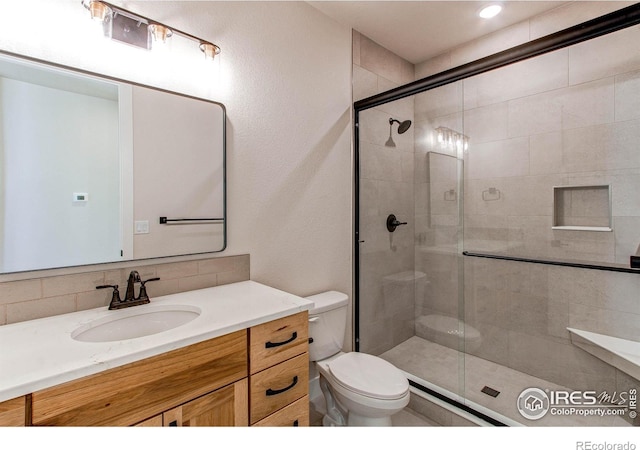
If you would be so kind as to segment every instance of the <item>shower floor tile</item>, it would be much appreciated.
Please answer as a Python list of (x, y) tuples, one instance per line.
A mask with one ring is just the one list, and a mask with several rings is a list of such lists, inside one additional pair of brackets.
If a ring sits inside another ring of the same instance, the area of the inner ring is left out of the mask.
[[(524, 389), (531, 387), (553, 390), (567, 390), (567, 388), (477, 357), (463, 353), (415, 336), (379, 356), (404, 371), (458, 395), (464, 394), (468, 400), (526, 426), (632, 426), (621, 417), (610, 416), (608, 417), (556, 416), (549, 414), (537, 421), (531, 421), (522, 417), (516, 407), (517, 398)], [(481, 392), (483, 386), (488, 386), (501, 392), (495, 398)]]

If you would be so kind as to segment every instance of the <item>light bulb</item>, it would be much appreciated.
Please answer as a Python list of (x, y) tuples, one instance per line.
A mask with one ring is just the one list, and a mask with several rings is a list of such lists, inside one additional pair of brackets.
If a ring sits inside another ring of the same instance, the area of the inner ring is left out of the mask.
[(481, 9), (479, 13), (477, 14), (482, 18), (487, 19), (492, 18), (496, 16), (501, 12), (502, 8), (502, 6), (498, 4), (492, 4)]

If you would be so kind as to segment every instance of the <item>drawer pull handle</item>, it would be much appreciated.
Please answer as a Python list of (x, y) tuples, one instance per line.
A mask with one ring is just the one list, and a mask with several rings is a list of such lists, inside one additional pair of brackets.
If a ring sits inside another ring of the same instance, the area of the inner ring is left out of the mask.
[(265, 348), (271, 348), (280, 346), (285, 345), (293, 341), (297, 338), (297, 332), (294, 331), (291, 338), (287, 340), (282, 342), (278, 342), (274, 343), (270, 341), (265, 343)]
[(298, 380), (298, 376), (294, 376), (293, 378), (293, 382), (288, 386), (282, 389), (274, 390), (270, 388), (266, 390), (266, 394), (267, 396), (271, 396), (279, 394), (284, 392), (287, 391), (292, 388), (297, 384)]

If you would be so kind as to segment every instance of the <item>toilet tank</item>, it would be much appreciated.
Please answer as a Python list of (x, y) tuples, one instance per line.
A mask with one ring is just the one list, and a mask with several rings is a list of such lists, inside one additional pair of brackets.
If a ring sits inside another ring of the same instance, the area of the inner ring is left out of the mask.
[(314, 306), (309, 312), (309, 336), (313, 340), (309, 345), (309, 355), (310, 361), (317, 361), (322, 360), (336, 354), (342, 350), (346, 326), (347, 314), (348, 296), (343, 293), (335, 291), (329, 291), (307, 297), (307, 299), (314, 302)]

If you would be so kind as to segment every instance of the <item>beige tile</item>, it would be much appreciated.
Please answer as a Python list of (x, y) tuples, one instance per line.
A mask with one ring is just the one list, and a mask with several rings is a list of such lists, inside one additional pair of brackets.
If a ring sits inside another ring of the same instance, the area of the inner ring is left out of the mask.
[(189, 261), (183, 262), (173, 263), (158, 265), (156, 269), (157, 276), (163, 279), (173, 279), (196, 275), (198, 272), (198, 261)]
[(352, 29), (352, 58), (353, 64), (361, 65), (360, 64), (360, 40), (361, 34), (357, 31), (354, 29)]
[(402, 79), (401, 83), (404, 84), (412, 82), (415, 80), (415, 65), (405, 60), (401, 60), (401, 75)]
[(527, 42), (529, 39), (529, 22), (521, 22), (475, 40), (451, 51), (451, 62), (453, 67), (468, 63)]
[(147, 286), (147, 292), (150, 298), (152, 298), (181, 292), (180, 285), (180, 281), (178, 278), (168, 279), (162, 279), (162, 277), (159, 281), (155, 281), (151, 283)]
[(621, 121), (640, 118), (640, 70), (628, 73), (622, 74), (615, 76), (615, 121)]
[(360, 115), (360, 123), (359, 127), (360, 143), (362, 145), (366, 143), (380, 146), (384, 146), (389, 136), (389, 114), (376, 109), (364, 110)]
[(640, 122), (634, 120), (612, 124), (608, 124), (585, 128), (565, 131), (562, 136), (563, 142), (563, 163), (562, 167), (565, 172), (582, 172), (604, 170), (625, 169), (631, 167), (640, 167), (640, 155), (635, 149), (634, 145), (640, 132)]
[(474, 179), (485, 178), (511, 177), (524, 177), (529, 175), (529, 140), (526, 136), (521, 138), (507, 139), (490, 142), (474, 144), (469, 153), (469, 160), (470, 162), (468, 172), (469, 177)]
[(414, 96), (415, 114), (416, 120), (432, 120), (436, 118), (461, 112), (463, 108), (463, 82), (455, 82), (418, 94)]
[(632, 255), (640, 254), (640, 240), (638, 236), (638, 231), (640, 228), (640, 216), (635, 217), (613, 217), (613, 225), (615, 237), (615, 262), (627, 265), (629, 264), (629, 257)]
[[(396, 82), (388, 79), (383, 76), (378, 75), (377, 86), (377, 92), (379, 93), (387, 91), (398, 87), (401, 83)], [(385, 110), (388, 106), (393, 104), (397, 102), (389, 102), (391, 103), (386, 103), (376, 108), (380, 110)], [(410, 100), (412, 99), (407, 99)]]
[(6, 323), (6, 306), (4, 305), (0, 305), (0, 325), (5, 325)]
[(374, 95), (378, 92), (378, 76), (371, 72), (356, 65), (353, 65), (353, 101), (357, 101)]
[(529, 148), (530, 164), (529, 168), (531, 176), (532, 175), (559, 173), (563, 170), (563, 134), (560, 132), (550, 132), (529, 136), (530, 143)]
[(441, 426), (452, 426), (453, 418), (453, 413), (434, 403), (414, 395), (412, 394), (408, 407), (423, 416)]
[[(464, 103), (465, 109), (469, 109), (541, 93), (565, 87), (568, 85), (568, 50), (560, 50), (482, 74), (464, 80)], [(521, 82), (526, 79), (526, 83)]]
[(640, 216), (640, 210), (638, 207), (637, 193), (640, 192), (640, 170), (632, 170), (626, 173), (623, 173), (602, 177), (608, 181), (600, 184), (611, 184), (612, 194), (612, 210), (613, 216)]
[(416, 80), (422, 79), (439, 73), (449, 69), (453, 67), (451, 60), (451, 52), (447, 52), (415, 65), (415, 76)]
[(403, 61), (400, 57), (363, 35), (360, 35), (360, 66), (370, 71), (391, 81), (399, 84), (403, 84)]
[(464, 130), (457, 129), (456, 131), (463, 131), (469, 138), (469, 153), (473, 152), (476, 146), (481, 143), (503, 140), (509, 137), (508, 131), (512, 126), (510, 122), (510, 116), (513, 114), (511, 105), (504, 103), (497, 104), (465, 111), (464, 116)]
[(530, 135), (609, 123), (613, 122), (614, 116), (614, 90), (613, 79), (605, 79), (572, 87), (509, 101), (509, 137)]
[(530, 19), (530, 29), (531, 39), (536, 39), (592, 19), (630, 5), (635, 2), (611, 1), (596, 1), (588, 2), (569, 2), (540, 15)]
[[(533, 336), (528, 334), (513, 331), (509, 333), (509, 366), (522, 372), (574, 389), (592, 389), (599, 388), (612, 390), (615, 385), (615, 372), (614, 368), (569, 343), (565, 344), (558, 340), (553, 338)], [(553, 352), (549, 352), (549, 348), (553, 348)]]
[(215, 258), (198, 261), (198, 274), (212, 274), (236, 270), (240, 265), (244, 265), (246, 260), (248, 264), (248, 255), (238, 256)]
[(181, 291), (188, 291), (216, 286), (218, 283), (217, 274), (213, 273), (214, 274), (206, 274), (180, 278), (178, 281), (179, 283), (179, 287)]
[[(577, 84), (613, 76), (621, 73), (635, 71), (640, 69), (640, 57), (637, 51), (640, 38), (640, 29), (636, 27), (635, 26), (569, 47), (569, 78), (570, 84)], [(597, 64), (594, 64), (593, 55), (598, 55)]]
[(391, 416), (392, 426), (397, 427), (413, 427), (438, 426), (439, 424), (431, 420), (412, 410), (408, 406), (401, 411)]
[(105, 273), (101, 271), (99, 272), (94, 272), (59, 276), (42, 279), (43, 297), (53, 297), (68, 294), (74, 294), (80, 292), (94, 291), (97, 285), (105, 284)]
[(245, 281), (249, 280), (250, 276), (248, 270), (237, 270), (230, 272), (224, 272), (217, 274), (217, 283), (220, 285), (228, 284), (238, 282)]
[(6, 322), (9, 324), (56, 315), (74, 312), (76, 309), (76, 294), (71, 294), (46, 298), (37, 300), (25, 301), (6, 305)]
[(0, 283), (0, 305), (9, 303), (13, 303), (26, 300), (31, 300), (39, 298), (42, 296), (42, 287), (40, 279), (34, 279), (32, 280), (16, 281)]
[[(77, 293), (77, 310), (79, 311), (102, 307), (108, 306), (111, 302), (113, 291), (112, 289), (105, 289), (88, 292)], [(125, 288), (120, 288), (120, 299), (124, 298), (125, 292)]]
[[(410, 97), (408, 98), (402, 99), (387, 103), (376, 108), (378, 110), (386, 114), (387, 114), (387, 134), (388, 132), (388, 121), (389, 117), (402, 121), (407, 120), (415, 121), (414, 118), (414, 99)], [(400, 148), (403, 143), (408, 147), (407, 150), (413, 152), (414, 141), (413, 136), (414, 127), (412, 126), (408, 131), (401, 135), (400, 136), (397, 132), (398, 123), (393, 123), (393, 139)], [(379, 87), (381, 87), (380, 92), (386, 91), (396, 86), (395, 85), (386, 83), (381, 83), (379, 77)]]

